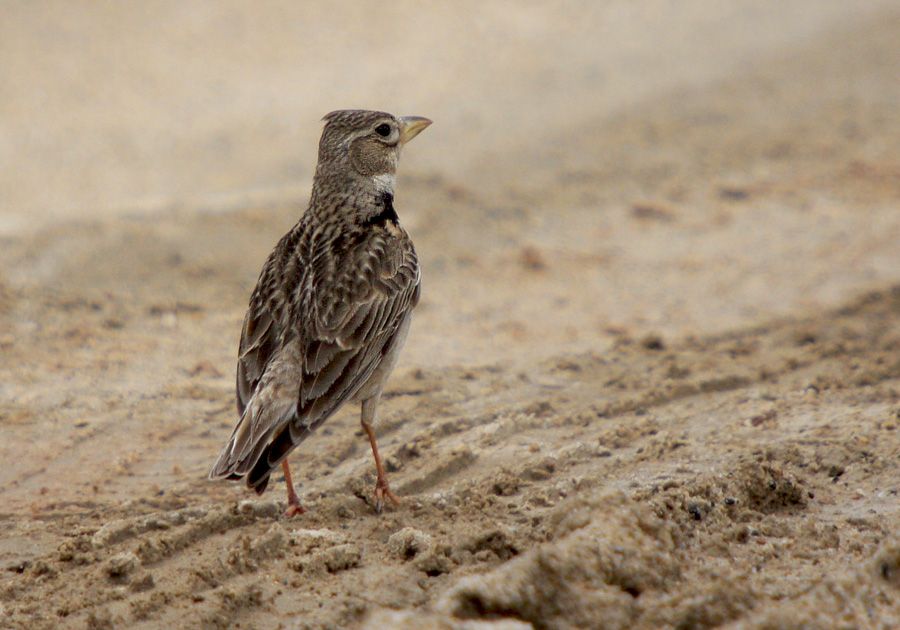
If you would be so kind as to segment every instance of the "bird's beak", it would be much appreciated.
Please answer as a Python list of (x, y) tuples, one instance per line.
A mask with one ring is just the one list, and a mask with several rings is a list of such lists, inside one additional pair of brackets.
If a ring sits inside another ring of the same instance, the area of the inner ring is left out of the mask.
[(399, 118), (400, 125), (400, 144), (406, 144), (433, 122), (430, 119), (418, 116), (405, 116)]

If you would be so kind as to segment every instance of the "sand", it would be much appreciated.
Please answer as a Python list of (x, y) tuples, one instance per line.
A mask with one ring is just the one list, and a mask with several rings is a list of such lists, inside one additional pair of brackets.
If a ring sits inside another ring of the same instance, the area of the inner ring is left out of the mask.
[[(581, 5), (467, 5), (469, 15), (436, 6), (414, 12), (416, 26), (378, 43), (414, 6), (394, 5), (370, 19), (351, 4), (334, 9), (277, 7), (252, 15), (241, 5), (149, 4), (162, 36), (154, 40), (145, 14), (123, 5), (100, 12), (44, 3), (15, 5), (0, 27), (4, 70), (17, 86), (2, 103), (0, 250), (0, 627), (417, 628), (888, 628), (900, 626), (900, 87), (900, 14), (886, 2), (858, 11), (843, 3), (685, 3), (682, 10), (650, 1)], [(320, 114), (342, 105), (369, 105), (437, 120), (403, 155), (396, 204), (423, 261), (423, 295), (405, 353), (386, 392), (377, 433), (401, 507), (373, 511), (374, 469), (354, 408), (344, 408), (290, 457), (306, 514), (286, 520), (281, 476), (262, 497), (204, 476), (235, 423), (233, 371), (241, 318), (258, 271), (272, 245), (304, 209)], [(368, 50), (355, 83), (329, 85), (321, 66), (345, 72)], [(330, 43), (335, 48), (304, 73), (303, 52)], [(418, 59), (418, 84), (397, 62)], [(62, 76), (82, 78), (81, 93)]]

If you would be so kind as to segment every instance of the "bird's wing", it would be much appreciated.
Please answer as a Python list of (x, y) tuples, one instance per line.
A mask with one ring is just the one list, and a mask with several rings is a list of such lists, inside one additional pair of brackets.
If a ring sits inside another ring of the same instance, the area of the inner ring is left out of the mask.
[[(301, 294), (298, 307), (293, 309), (291, 328), (297, 332), (292, 341), (276, 350), (264, 372), (259, 377), (230, 443), (220, 456), (232, 461), (225, 467), (213, 467), (214, 476), (247, 475), (247, 483), (261, 491), (271, 470), (301, 441), (362, 387), (388, 353), (399, 329), (418, 300), (420, 275), (416, 254), (408, 239), (382, 232), (368, 235), (345, 255), (337, 258), (334, 243), (317, 251), (307, 262), (311, 289)], [(247, 345), (264, 351), (267, 342)], [(286, 408), (288, 394), (293, 394), (293, 404)]]
[[(284, 260), (296, 245), (297, 237), (295, 229), (282, 238), (263, 266), (243, 321), (236, 373), (236, 403), (240, 418), (226, 446), (220, 454), (210, 473), (210, 478), (238, 478), (242, 476), (240, 463), (250, 457), (255, 444), (272, 432), (264, 426), (271, 423), (274, 407), (282, 407), (282, 413), (289, 413), (284, 400), (278, 400), (276, 384), (287, 379), (283, 369), (270, 369), (279, 355), (283, 355), (290, 340), (286, 339), (285, 318), (288, 308), (288, 288), (283, 280), (288, 273), (299, 275), (298, 260), (294, 260), (291, 265), (285, 265)], [(253, 409), (247, 410), (252, 401), (256, 403)]]
[(303, 273), (302, 257), (294, 255), (300, 245), (302, 230), (297, 226), (282, 238), (273, 250), (263, 267), (253, 293), (243, 322), (236, 376), (236, 392), (238, 413), (242, 415), (268, 367), (280, 349), (288, 343), (293, 333), (289, 325), (290, 293), (297, 288)]
[(302, 372), (295, 416), (273, 435), (247, 478), (247, 484), (256, 488), (290, 451), (356, 393), (368, 380), (395, 343), (398, 332), (418, 300), (420, 291), (420, 271), (416, 255), (409, 238), (396, 239), (386, 233), (368, 237), (349, 259), (349, 263), (337, 267), (327, 257), (313, 261), (314, 288), (309, 316), (304, 321)]
[(305, 332), (306, 345), (303, 363), (303, 376), (298, 407), (301, 424), (314, 425), (325, 411), (339, 405), (355, 393), (359, 385), (364, 383), (378, 364), (404, 319), (418, 301), (420, 276), (416, 254), (407, 238), (399, 242), (383, 235), (375, 235), (355, 252), (354, 263), (333, 275), (324, 270), (316, 274), (330, 290), (317, 290), (312, 306), (314, 313)]
[(279, 330), (267, 308), (255, 308), (251, 305), (246, 314), (243, 323), (236, 377), (237, 408), (239, 415), (243, 413), (267, 366), (272, 357), (279, 334)]

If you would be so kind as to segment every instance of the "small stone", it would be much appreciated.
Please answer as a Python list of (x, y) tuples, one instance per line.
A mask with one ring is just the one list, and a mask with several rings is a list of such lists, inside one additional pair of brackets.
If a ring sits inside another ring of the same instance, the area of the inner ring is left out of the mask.
[(403, 463), (400, 459), (395, 456), (390, 456), (385, 459), (385, 468), (387, 472), (397, 472), (403, 469)]
[[(32, 575), (39, 576), (43, 576), (54, 577), (59, 573), (54, 567), (44, 560), (37, 560), (27, 568)], [(21, 572), (16, 569), (17, 572)]]
[(115, 579), (121, 579), (125, 578), (140, 566), (140, 559), (132, 552), (124, 552), (111, 557), (106, 563), (104, 569), (108, 577)]
[(542, 253), (537, 247), (529, 245), (524, 247), (520, 250), (519, 261), (522, 267), (531, 271), (540, 271), (546, 269), (547, 265), (544, 255)]
[(556, 460), (551, 457), (547, 457), (538, 462), (525, 468), (523, 472), (523, 476), (528, 479), (534, 481), (543, 481), (551, 478), (556, 469)]
[(342, 544), (330, 548), (322, 553), (322, 560), (329, 573), (335, 573), (355, 567), (359, 565), (362, 555), (359, 547), (353, 544)]
[(407, 527), (402, 529), (390, 536), (387, 542), (389, 551), (396, 557), (403, 560), (410, 560), (430, 550), (432, 546), (432, 537), (426, 533), (411, 527)]
[(745, 200), (750, 197), (750, 191), (746, 188), (738, 186), (721, 186), (718, 192), (720, 198), (729, 201), (740, 201)]
[(884, 542), (874, 558), (874, 567), (878, 576), (883, 580), (900, 591), (900, 540), (893, 538)]
[(241, 514), (245, 514), (263, 518), (275, 518), (279, 516), (282, 510), (276, 502), (272, 501), (262, 501), (244, 500), (239, 502), (238, 506), (238, 510)]
[(700, 507), (697, 503), (691, 503), (687, 505), (687, 510), (694, 520), (699, 521), (703, 519), (703, 513)]
[(414, 566), (419, 570), (423, 572), (430, 577), (435, 577), (442, 574), (450, 573), (454, 567), (453, 562), (449, 556), (449, 549), (437, 549), (433, 548), (422, 554), (414, 560)]
[(671, 222), (675, 220), (676, 214), (673, 209), (659, 202), (653, 201), (637, 201), (632, 204), (631, 211), (632, 216), (637, 219), (650, 221)]
[(101, 549), (135, 535), (135, 523), (122, 519), (109, 522), (102, 526), (91, 538), (91, 543), (94, 549)]
[(345, 538), (340, 534), (331, 530), (322, 528), (324, 529), (297, 529), (290, 532), (290, 537), (291, 545), (296, 547), (300, 553), (308, 553), (314, 550), (326, 548), (338, 545), (345, 542)]
[(129, 588), (132, 592), (142, 592), (150, 590), (156, 585), (153, 577), (149, 572), (144, 572), (135, 576), (130, 583)]

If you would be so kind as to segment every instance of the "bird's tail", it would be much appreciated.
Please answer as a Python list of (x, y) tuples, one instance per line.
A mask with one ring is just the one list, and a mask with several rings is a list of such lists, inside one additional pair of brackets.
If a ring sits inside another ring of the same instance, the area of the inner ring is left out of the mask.
[(258, 494), (262, 494), (266, 488), (272, 471), (280, 464), (303, 437), (295, 440), (291, 430), (291, 424), (283, 428), (266, 446), (260, 454), (252, 468), (246, 476), (246, 482), (249, 487), (255, 490)]
[(296, 400), (269, 401), (268, 405), (261, 405), (256, 394), (250, 400), (228, 442), (219, 454), (208, 475), (209, 479), (246, 479), (247, 485), (260, 494), (265, 490), (270, 473), (292, 449), (290, 430), (291, 421), (296, 418)]

